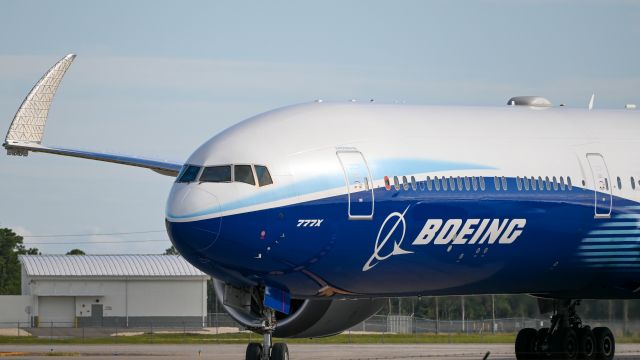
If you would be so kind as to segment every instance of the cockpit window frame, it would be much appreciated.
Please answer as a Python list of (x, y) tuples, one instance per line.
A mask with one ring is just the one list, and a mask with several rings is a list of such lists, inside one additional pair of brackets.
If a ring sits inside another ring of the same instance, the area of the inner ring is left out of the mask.
[[(233, 174), (234, 168), (233, 164), (220, 164), (218, 165), (211, 165), (203, 166), (201, 171), (198, 177), (198, 182), (199, 184), (206, 183), (226, 183), (224, 184), (232, 183), (234, 178)], [(204, 173), (204, 170), (208, 168), (219, 167), (228, 167), (226, 166), (230, 167), (230, 181), (216, 181), (218, 182), (210, 181), (203, 181), (201, 177)]]
[[(263, 164), (252, 164), (252, 168), (253, 168), (256, 181), (256, 186), (259, 187), (269, 186), (274, 184), (273, 176), (272, 176), (268, 166)], [(259, 180), (260, 180), (257, 174), (256, 166), (264, 167), (269, 177), (270, 183), (266, 184), (262, 184)]]
[[(226, 164), (196, 165), (185, 164), (178, 177), (178, 180), (185, 170), (187, 166), (194, 166), (200, 168), (196, 180), (192, 181), (200, 184), (207, 183), (227, 183), (225, 184), (234, 183), (240, 183), (255, 187), (261, 187), (273, 185), (274, 181), (268, 166), (261, 164), (239, 163), (226, 163)], [(230, 181), (203, 181), (202, 176), (207, 168), (214, 168), (216, 167), (228, 167), (230, 170)], [(252, 184), (241, 181), (237, 181), (236, 176), (236, 166), (247, 166), (251, 169), (251, 173), (254, 183)], [(265, 169), (269, 182), (264, 184), (260, 182), (257, 172), (256, 167), (261, 167)]]
[[(189, 183), (198, 182), (201, 174), (204, 167), (202, 166), (191, 164), (184, 164), (177, 177), (175, 182), (178, 183)], [(197, 168), (198, 170), (191, 180), (187, 181), (183, 181), (183, 177), (189, 168)]]
[[(255, 170), (254, 165), (255, 164), (238, 163), (240, 164), (232, 164), (232, 182), (237, 183), (239, 183), (256, 187), (259, 187)], [(252, 184), (236, 180), (236, 166), (249, 166), (250, 169), (252, 174), (254, 183)]]

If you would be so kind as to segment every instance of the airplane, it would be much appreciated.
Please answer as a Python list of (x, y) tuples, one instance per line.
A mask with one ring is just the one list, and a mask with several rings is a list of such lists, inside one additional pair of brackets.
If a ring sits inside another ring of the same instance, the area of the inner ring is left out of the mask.
[(44, 127), (53, 96), (76, 55), (70, 54), (59, 61), (41, 78), (18, 109), (3, 144), (10, 156), (39, 152), (142, 167), (175, 178), (166, 206), (166, 228), (170, 239), (185, 259), (214, 278), (214, 288), (226, 311), (243, 326), (264, 336), (262, 343), (247, 344), (246, 360), (289, 359), (287, 343), (273, 343), (272, 336), (284, 338), (329, 336), (344, 331), (379, 311), (387, 297), (493, 294), (528, 294), (537, 297), (541, 313), (552, 313), (550, 328), (520, 330), (515, 341), (516, 359), (566, 358), (613, 359), (616, 339), (608, 327), (588, 327), (576, 312), (582, 299), (636, 299), (640, 297), (640, 161), (633, 151), (639, 147), (640, 117), (636, 111), (582, 109), (553, 105), (543, 97), (514, 97), (503, 107), (454, 107), (350, 102), (313, 102), (280, 108), (251, 117), (217, 134), (196, 149), (184, 164), (43, 145)]

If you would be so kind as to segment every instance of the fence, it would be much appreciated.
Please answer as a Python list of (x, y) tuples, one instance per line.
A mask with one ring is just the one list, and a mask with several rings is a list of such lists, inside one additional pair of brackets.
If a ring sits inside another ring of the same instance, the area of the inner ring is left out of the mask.
[[(169, 321), (156, 318), (151, 321), (139, 321), (133, 326), (122, 326), (118, 324), (110, 324), (106, 327), (99, 324), (73, 322), (49, 322), (39, 323), (37, 328), (26, 322), (0, 322), (0, 335), (19, 336), (25, 336), (29, 335), (56, 338), (83, 338), (117, 336), (123, 336), (134, 334), (181, 333), (185, 334), (192, 333), (215, 334), (239, 332), (245, 330), (242, 326), (237, 323), (226, 313), (210, 313), (204, 320), (194, 321)], [(440, 320), (428, 319), (410, 316), (386, 315), (376, 315), (347, 330), (348, 333), (371, 333), (386, 334), (390, 333), (405, 334), (431, 334), (452, 333), (473, 334), (514, 333), (525, 327), (538, 328), (550, 326), (549, 319), (515, 318), (489, 319), (459, 320)], [(617, 336), (624, 335), (640, 335), (640, 321), (636, 320), (631, 321), (585, 320), (584, 322), (592, 327), (601, 326), (608, 326)]]
[[(349, 329), (352, 332), (397, 333), (403, 334), (444, 333), (482, 334), (493, 333), (515, 333), (523, 328), (533, 328), (537, 329), (550, 326), (550, 318), (503, 318), (494, 320), (490, 319), (458, 320), (435, 320), (409, 316), (389, 315), (376, 315)], [(640, 321), (636, 320), (626, 322), (621, 320), (610, 321), (606, 320), (582, 320), (592, 327), (607, 326), (617, 335), (640, 335)]]

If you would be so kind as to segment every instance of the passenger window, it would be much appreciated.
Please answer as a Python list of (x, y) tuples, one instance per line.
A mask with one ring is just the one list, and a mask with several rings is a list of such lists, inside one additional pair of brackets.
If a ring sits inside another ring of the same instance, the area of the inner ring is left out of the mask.
[(500, 190), (500, 182), (497, 176), (494, 176), (494, 182), (495, 190), (498, 191)]
[(413, 176), (411, 176), (410, 179), (412, 190), (415, 191), (417, 190), (417, 186), (415, 177)]
[(620, 177), (617, 177), (617, 185), (619, 190), (622, 190), (622, 183)]
[(385, 176), (384, 178), (384, 182), (385, 188), (386, 190), (390, 190), (391, 188), (390, 181), (388, 176)]
[(548, 176), (546, 177), (545, 178), (545, 182), (546, 190), (549, 191), (551, 190), (551, 186), (550, 181)]
[(472, 182), (472, 186), (474, 191), (477, 191), (478, 189), (478, 181), (476, 177), (474, 176), (471, 178)]
[(231, 165), (225, 165), (223, 166), (218, 166), (206, 167), (203, 171), (200, 177), (199, 182), (207, 182), (220, 183), (231, 182)]
[(553, 190), (556, 191), (558, 190), (558, 182), (556, 177), (554, 175), (552, 178), (553, 186)]
[(525, 177), (527, 176), (523, 177), (523, 183), (525, 191), (529, 191), (529, 181), (527, 177)]
[(506, 190), (508, 189), (507, 185), (507, 181), (505, 177), (503, 175), (502, 180), (502, 184), (503, 190), (507, 191)]
[(438, 178), (437, 175), (434, 179), (434, 186), (436, 191), (439, 191), (440, 189), (440, 183)]
[(468, 191), (470, 191), (471, 185), (470, 186), (470, 181), (469, 177), (466, 177), (465, 175), (464, 180), (465, 190)]
[(563, 176), (560, 176), (560, 187), (562, 191), (565, 191), (565, 184)]
[(537, 185), (535, 177), (532, 176), (531, 179), (531, 187), (532, 191), (536, 191), (537, 189)]
[(521, 179), (518, 175), (516, 178), (516, 183), (518, 191), (521, 191), (522, 189), (522, 184)]
[(455, 180), (453, 176), (450, 176), (449, 179), (449, 185), (450, 185), (449, 187), (451, 191), (455, 191), (456, 189)]
[(635, 190), (636, 188), (635, 180), (633, 176), (630, 179), (632, 190)]
[(259, 186), (264, 186), (268, 185), (273, 184), (273, 181), (269, 171), (266, 166), (259, 165), (255, 165), (255, 170), (258, 181)]
[(394, 186), (395, 190), (400, 190), (400, 185), (399, 180), (397, 176), (394, 176)]
[(479, 177), (480, 189), (483, 191), (485, 191), (486, 188), (485, 185), (484, 177)]
[(572, 189), (572, 184), (571, 179), (568, 175), (567, 179), (567, 183), (568, 189), (570, 192)]
[(432, 189), (432, 185), (431, 178), (428, 176), (427, 175), (426, 182), (426, 186), (428, 191), (431, 191)]
[(409, 189), (408, 180), (407, 182), (407, 177), (405, 176), (402, 177), (402, 182), (403, 188), (405, 191)]
[(426, 187), (426, 181), (418, 181), (419, 187), (421, 191), (424, 191)]
[(606, 190), (609, 190), (609, 187), (608, 178), (605, 177), (605, 182)]
[(442, 177), (442, 187), (443, 191), (447, 191), (448, 190), (448, 186), (446, 177)]
[(460, 191), (462, 191), (463, 187), (463, 182), (461, 177), (459, 175), (456, 180), (457, 180), (457, 184), (459, 192)]
[(369, 181), (367, 177), (364, 177), (365, 190), (368, 191), (370, 190)]
[(538, 187), (541, 191), (544, 190), (544, 184), (543, 180), (541, 176), (539, 176), (538, 179)]
[(196, 180), (197, 176), (200, 171), (201, 167), (190, 165), (184, 165), (178, 177), (176, 182), (181, 183), (186, 183), (193, 182)]

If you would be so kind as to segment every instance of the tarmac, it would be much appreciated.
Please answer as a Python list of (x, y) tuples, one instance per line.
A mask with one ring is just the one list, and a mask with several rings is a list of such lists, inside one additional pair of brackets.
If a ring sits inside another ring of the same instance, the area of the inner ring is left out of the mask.
[[(58, 359), (69, 359), (88, 358), (92, 360), (109, 359), (133, 359), (137, 360), (158, 359), (196, 359), (243, 360), (246, 345), (233, 345), (215, 344), (155, 345), (56, 345), (52, 346), (40, 345), (0, 345), (0, 357), (5, 356), (9, 359), (40, 359), (44, 356), (54, 355)], [(416, 344), (342, 345), (291, 344), (289, 347), (291, 360), (355, 360), (374, 359), (378, 360), (389, 359), (436, 359), (459, 360), (482, 359), (489, 352), (487, 359), (514, 359), (513, 345), (505, 344)], [(640, 344), (617, 344), (616, 359), (640, 359)]]

